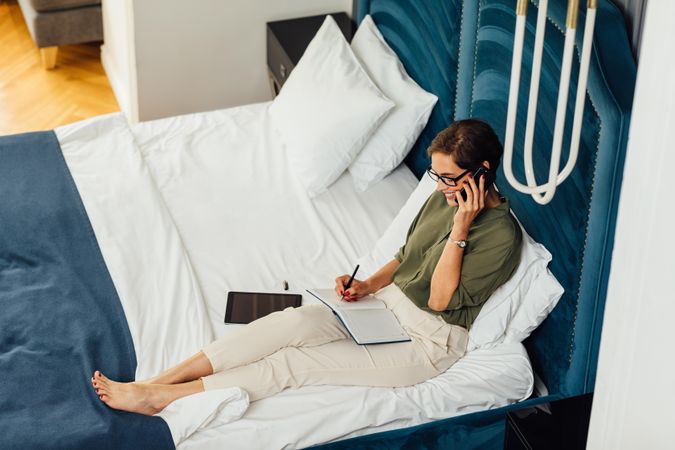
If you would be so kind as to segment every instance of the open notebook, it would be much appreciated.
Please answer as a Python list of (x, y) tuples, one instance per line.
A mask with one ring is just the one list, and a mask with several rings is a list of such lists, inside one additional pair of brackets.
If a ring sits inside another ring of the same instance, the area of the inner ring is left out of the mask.
[(307, 292), (317, 298), (332, 310), (342, 322), (356, 343), (362, 345), (401, 342), (406, 342), (411, 340), (391, 310), (387, 309), (385, 303), (376, 297), (371, 295), (362, 298), (355, 302), (349, 302), (342, 300), (338, 294), (332, 289), (307, 289)]

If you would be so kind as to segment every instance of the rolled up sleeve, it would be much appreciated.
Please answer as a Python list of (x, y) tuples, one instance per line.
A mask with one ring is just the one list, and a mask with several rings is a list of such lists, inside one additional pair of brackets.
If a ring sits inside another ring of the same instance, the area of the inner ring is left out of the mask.
[(497, 244), (465, 254), (463, 259), (459, 285), (453, 294), (446, 310), (453, 311), (469, 307), (482, 306), (500, 285), (507, 281), (516, 269), (519, 262), (520, 236), (514, 236), (518, 241), (516, 246), (512, 240), (503, 240)]

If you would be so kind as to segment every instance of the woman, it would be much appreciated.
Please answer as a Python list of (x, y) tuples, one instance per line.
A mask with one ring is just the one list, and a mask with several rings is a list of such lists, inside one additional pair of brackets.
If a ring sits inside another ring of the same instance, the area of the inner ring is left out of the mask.
[[(502, 148), (493, 130), (483, 122), (471, 119), (454, 123), (435, 138), (428, 150), (432, 163), (427, 173), (436, 181), (436, 189), (423, 206), (411, 225), (404, 245), (390, 262), (366, 280), (354, 280), (350, 288), (345, 290), (348, 275), (337, 276), (335, 290), (351, 302), (376, 291), (411, 337), (411, 342), (360, 346), (355, 343), (330, 310), (322, 305), (307, 305), (270, 314), (208, 345), (194, 356), (149, 381), (134, 383), (115, 383), (96, 370), (92, 383), (101, 400), (113, 408), (145, 414), (155, 414), (178, 398), (206, 390), (238, 386), (246, 390), (253, 401), (275, 394), (286, 388), (307, 385), (358, 385), (391, 387), (414, 385), (434, 377), (448, 369), (465, 353), (469, 328), (492, 292), (509, 279), (519, 263), (521, 239), (520, 229), (510, 212), (508, 200), (500, 198), (491, 182), (487, 186), (484, 174), (476, 183), (472, 176), (480, 166), (494, 174), (499, 164)], [(463, 189), (466, 193), (466, 201), (458, 192)]]

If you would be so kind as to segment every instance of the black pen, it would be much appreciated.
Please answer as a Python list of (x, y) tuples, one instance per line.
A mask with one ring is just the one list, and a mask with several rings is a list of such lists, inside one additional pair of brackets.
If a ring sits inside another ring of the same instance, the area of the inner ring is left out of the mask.
[(360, 266), (360, 265), (357, 264), (352, 275), (351, 276), (348, 281), (344, 288), (343, 294), (341, 298), (343, 301), (344, 299), (344, 293), (350, 288), (353, 281), (358, 270)]

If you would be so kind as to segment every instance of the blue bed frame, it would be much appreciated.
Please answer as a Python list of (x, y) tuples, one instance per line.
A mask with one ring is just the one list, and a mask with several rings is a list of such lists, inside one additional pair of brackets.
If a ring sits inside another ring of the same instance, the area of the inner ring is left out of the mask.
[[(554, 256), (550, 268), (566, 290), (553, 312), (525, 343), (535, 371), (545, 384), (550, 394), (501, 408), (459, 416), (418, 426), (344, 440), (323, 446), (330, 449), (401, 448), (428, 448), (461, 449), (502, 447), (506, 412), (512, 409), (593, 391), (595, 380), (601, 330), (636, 72), (622, 15), (608, 0), (600, 0), (598, 10), (578, 162), (569, 179), (560, 186), (553, 201), (547, 206), (538, 205), (528, 196), (517, 192), (506, 183), (501, 168), (497, 181), (500, 191), (510, 198), (513, 210), (534, 239), (544, 244)], [(515, 23), (515, 0), (359, 0), (357, 14), (358, 23), (369, 13), (392, 48), (397, 52), (409, 74), (424, 88), (440, 97), (426, 128), (405, 161), (419, 178), (430, 163), (425, 150), (436, 134), (454, 120), (475, 116), (491, 123), (503, 142)], [(550, 0), (533, 152), (536, 174), (547, 177), (565, 27), (566, 0)], [(522, 145), (538, 1), (530, 1), (528, 12), (515, 145), (514, 173), (523, 182)], [(585, 15), (582, 7), (579, 21), (570, 98), (575, 99), (578, 66)], [(566, 163), (573, 104), (568, 109), (562, 164)]]

